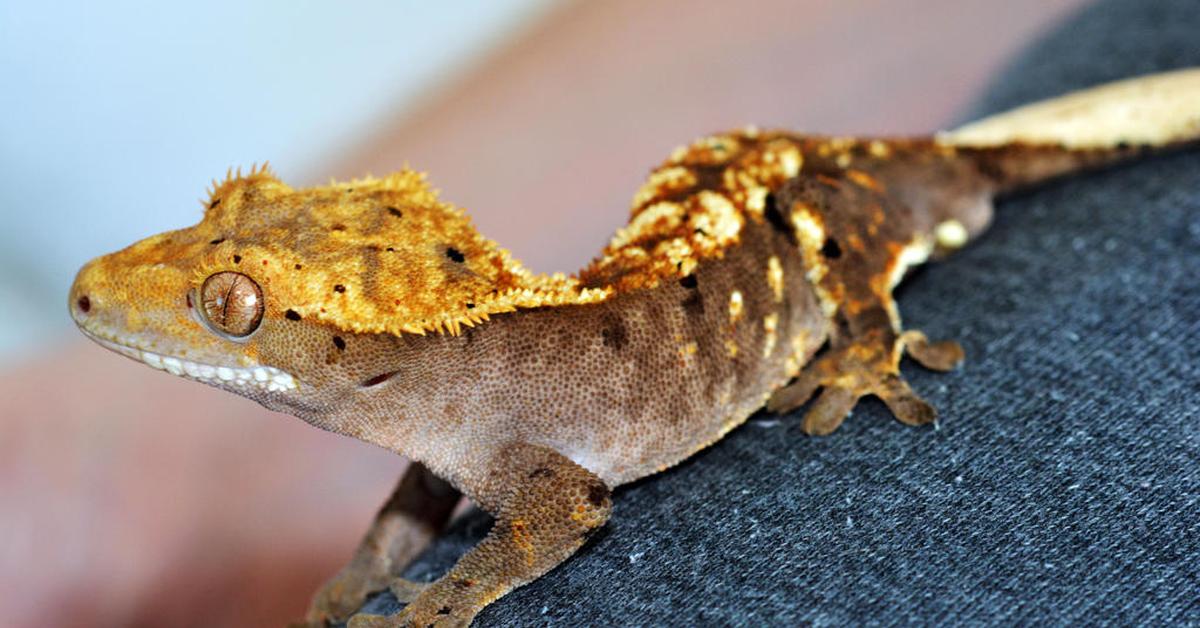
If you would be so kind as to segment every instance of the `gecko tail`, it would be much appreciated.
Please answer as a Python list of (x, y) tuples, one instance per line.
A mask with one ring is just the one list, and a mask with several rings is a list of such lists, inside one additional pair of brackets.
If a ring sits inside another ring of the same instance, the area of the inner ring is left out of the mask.
[(935, 141), (974, 157), (984, 172), (996, 179), (998, 190), (1002, 192), (1037, 184), (1045, 180), (1081, 170), (1105, 166), (1147, 152), (1167, 151), (1200, 141), (1200, 68), (1189, 68), (1113, 82), (1024, 106), (937, 134)]

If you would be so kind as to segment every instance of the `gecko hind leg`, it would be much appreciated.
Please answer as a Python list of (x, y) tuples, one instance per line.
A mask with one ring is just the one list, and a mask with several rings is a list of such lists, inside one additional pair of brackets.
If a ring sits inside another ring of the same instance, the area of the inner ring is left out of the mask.
[(936, 418), (936, 410), (913, 391), (900, 374), (900, 359), (905, 352), (928, 369), (944, 371), (954, 368), (963, 358), (963, 350), (955, 341), (931, 342), (920, 331), (903, 331), (892, 290), (908, 268), (927, 259), (935, 242), (928, 225), (955, 214), (949, 200), (903, 193), (917, 183), (902, 171), (877, 170), (875, 174), (816, 165), (778, 189), (774, 199), (781, 212), (791, 219), (805, 262), (806, 274), (824, 303), (833, 306), (835, 328), (827, 350), (804, 368), (795, 382), (775, 392), (766, 406), (776, 412), (796, 409), (821, 389), (803, 421), (803, 429), (810, 434), (829, 434), (840, 425), (861, 397), (873, 395), (881, 399), (898, 420), (909, 425), (928, 424)]
[(888, 328), (875, 328), (848, 341), (833, 343), (828, 351), (809, 364), (794, 382), (776, 391), (767, 402), (767, 410), (781, 414), (798, 408), (820, 391), (803, 420), (802, 427), (807, 434), (826, 435), (836, 430), (863, 396), (873, 395), (881, 399), (897, 419), (906, 424), (915, 426), (931, 423), (936, 419), (936, 410), (912, 390), (899, 371), (900, 358), (905, 352), (922, 366), (937, 371), (951, 371), (963, 358), (963, 350), (956, 341), (931, 342), (920, 331), (907, 331), (897, 335)]

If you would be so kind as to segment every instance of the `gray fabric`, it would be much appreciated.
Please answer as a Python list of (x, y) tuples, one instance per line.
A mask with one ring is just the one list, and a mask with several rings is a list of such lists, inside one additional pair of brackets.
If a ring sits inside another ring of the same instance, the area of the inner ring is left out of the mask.
[[(939, 428), (911, 429), (892, 421), (880, 403), (863, 403), (835, 436), (809, 439), (797, 430), (798, 416), (758, 415), (720, 443), (673, 470), (617, 491), (614, 516), (604, 531), (566, 564), (483, 611), (478, 625), (762, 625), (890, 623), (1200, 623), (1200, 152), (1194, 151), (1071, 180), (1002, 203), (994, 227), (976, 244), (947, 261), (920, 270), (899, 292), (907, 326), (962, 341), (969, 356), (964, 368), (943, 376), (905, 364), (909, 381), (942, 411)], [(1200, 64), (1200, 9), (1193, 0), (1107, 0), (1081, 13), (1015, 63), (977, 109), (978, 115), (1126, 75)], [(407, 572), (415, 579), (432, 580), (486, 533), (491, 520), (478, 512), (463, 519)], [(368, 603), (368, 612), (393, 612), (399, 607), (385, 594)]]

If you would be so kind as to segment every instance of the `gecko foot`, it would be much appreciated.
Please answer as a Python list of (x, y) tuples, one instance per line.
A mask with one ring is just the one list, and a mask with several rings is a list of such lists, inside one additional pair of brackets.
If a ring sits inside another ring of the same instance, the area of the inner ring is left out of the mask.
[(439, 595), (434, 591), (431, 595), (420, 596), (409, 601), (406, 607), (398, 613), (390, 616), (362, 614), (356, 614), (348, 621), (347, 628), (423, 628), (427, 627), (446, 628), (468, 626), (482, 606), (477, 604), (463, 605), (462, 596), (448, 591), (449, 595)]
[(369, 594), (387, 588), (388, 578), (384, 573), (373, 573), (363, 569), (356, 569), (357, 565), (349, 565), (322, 586), (315, 596), (304, 620), (289, 624), (291, 628), (324, 628), (331, 621), (344, 620), (363, 604)]
[(384, 576), (365, 577), (359, 572), (347, 569), (327, 583), (318, 594), (308, 615), (304, 620), (290, 623), (288, 628), (324, 628), (330, 624), (351, 616), (356, 608), (361, 607), (371, 593), (388, 588), (401, 603), (409, 603), (430, 585), (401, 578), (392, 578)]
[(768, 411), (783, 413), (799, 408), (821, 389), (801, 424), (805, 432), (812, 435), (826, 435), (837, 429), (862, 397), (873, 394), (881, 399), (897, 419), (908, 425), (921, 425), (934, 422), (937, 411), (913, 391), (899, 373), (899, 359), (905, 351), (924, 367), (943, 372), (953, 369), (963, 358), (963, 349), (954, 341), (930, 342), (920, 331), (907, 331), (897, 337), (888, 330), (877, 330), (840, 346), (835, 346), (804, 369), (794, 382), (774, 393), (767, 403)]

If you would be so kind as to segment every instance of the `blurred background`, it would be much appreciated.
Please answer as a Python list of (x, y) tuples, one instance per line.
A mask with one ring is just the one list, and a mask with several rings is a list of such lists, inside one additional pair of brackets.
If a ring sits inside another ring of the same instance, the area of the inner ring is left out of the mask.
[(766, 0), (734, 3), (717, 0), (482, 0), (451, 3), (362, 1), (335, 3), (214, 1), (191, 7), (131, 1), (38, 3), (0, 1), (0, 449), (0, 626), (277, 626), (302, 614), (311, 591), (344, 562), (405, 463), (379, 449), (324, 433), (230, 395), (148, 369), (86, 342), (71, 326), (64, 299), (74, 272), (83, 262), (156, 232), (196, 223), (206, 185), (228, 169), (268, 160), (284, 181), (301, 186), (411, 165), (428, 172), (445, 199), (468, 209), (481, 229), (537, 271), (570, 271), (585, 263), (625, 219), (628, 200), (643, 175), (675, 146), (706, 133), (751, 123), (827, 133), (923, 133), (956, 122), (991, 76), (1031, 39), (1083, 4), (1085, 0)]

